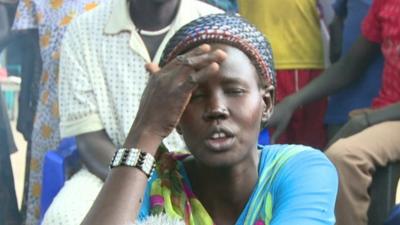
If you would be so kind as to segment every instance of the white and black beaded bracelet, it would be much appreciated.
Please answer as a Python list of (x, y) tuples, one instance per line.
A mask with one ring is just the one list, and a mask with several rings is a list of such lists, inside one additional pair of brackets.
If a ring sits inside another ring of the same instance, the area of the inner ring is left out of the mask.
[(134, 167), (139, 169), (146, 174), (147, 177), (150, 177), (155, 165), (155, 160), (154, 158), (151, 154), (147, 153), (135, 148), (121, 148), (116, 151), (112, 160), (110, 164), (110, 168), (118, 167), (123, 166)]

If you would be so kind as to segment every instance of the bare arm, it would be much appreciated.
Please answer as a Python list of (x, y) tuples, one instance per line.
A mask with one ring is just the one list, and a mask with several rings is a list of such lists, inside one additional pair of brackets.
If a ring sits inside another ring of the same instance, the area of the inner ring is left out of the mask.
[(330, 41), (330, 57), (331, 63), (334, 63), (338, 61), (341, 55), (343, 38), (343, 18), (337, 15), (333, 18), (333, 22), (329, 25)]
[(370, 125), (372, 125), (380, 123), (386, 121), (400, 120), (400, 102), (393, 104), (380, 109), (377, 109), (372, 111), (368, 113), (368, 121)]
[[(118, 167), (111, 170), (109, 176), (91, 209), (82, 224), (94, 224), (98, 225), (105, 224), (127, 224), (134, 223), (138, 214), (146, 186), (147, 182), (147, 176), (141, 171), (137, 169), (128, 167)], [(161, 142), (162, 138), (153, 134), (142, 135), (146, 133), (143, 129), (133, 125), (128, 139), (124, 147), (134, 147), (155, 155), (157, 149)]]
[(301, 106), (332, 94), (354, 81), (358, 78), (362, 76), (363, 72), (376, 56), (379, 51), (379, 45), (368, 40), (361, 36), (357, 40), (348, 53), (337, 62), (330, 67), (318, 77), (298, 92), (287, 97), (275, 107), (275, 111), (269, 122), (268, 126), (272, 127), (276, 127), (276, 130), (271, 139), (272, 139), (273, 143), (286, 128), (295, 109)]
[(348, 85), (352, 82), (361, 77), (364, 71), (376, 56), (379, 51), (379, 45), (369, 41), (363, 37), (359, 37), (355, 44), (352, 47), (349, 53), (343, 57), (335, 64), (330, 67), (326, 71), (296, 94), (289, 96), (294, 99), (297, 107), (327, 96)]
[(83, 162), (90, 172), (94, 174), (98, 177), (104, 181), (108, 174), (109, 170), (108, 166), (114, 153), (116, 148), (104, 130), (93, 132), (82, 134), (77, 136), (77, 143), (79, 151), (80, 156)]

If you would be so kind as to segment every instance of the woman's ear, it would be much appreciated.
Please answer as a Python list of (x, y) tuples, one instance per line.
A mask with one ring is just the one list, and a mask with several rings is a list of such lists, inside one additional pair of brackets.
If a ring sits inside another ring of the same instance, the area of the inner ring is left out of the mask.
[(275, 90), (273, 86), (271, 85), (264, 89), (263, 96), (262, 96), (264, 104), (264, 108), (262, 114), (262, 123), (265, 124), (269, 119), (272, 115), (275, 102)]

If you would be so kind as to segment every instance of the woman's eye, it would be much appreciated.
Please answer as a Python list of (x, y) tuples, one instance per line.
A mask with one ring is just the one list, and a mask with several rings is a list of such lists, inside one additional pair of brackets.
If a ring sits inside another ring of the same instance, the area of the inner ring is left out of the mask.
[(240, 95), (246, 92), (244, 91), (246, 90), (239, 88), (231, 88), (233, 89), (228, 89), (227, 88), (226, 93), (236, 95)]
[(193, 93), (191, 97), (191, 101), (192, 100), (200, 99), (206, 96), (205, 95), (204, 93)]

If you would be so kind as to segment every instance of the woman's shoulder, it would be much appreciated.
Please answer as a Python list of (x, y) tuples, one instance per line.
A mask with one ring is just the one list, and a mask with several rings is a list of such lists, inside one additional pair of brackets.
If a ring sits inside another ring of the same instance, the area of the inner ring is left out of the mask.
[(308, 146), (298, 145), (270, 145), (266, 146), (262, 146), (261, 151), (261, 156), (260, 161), (261, 165), (273, 165), (281, 170), (288, 171), (292, 172), (297, 171), (296, 173), (301, 173), (301, 170), (305, 171), (314, 170), (318, 170), (322, 168), (325, 168), (329, 170), (336, 171), (335, 167), (333, 165), (323, 152)]
[(327, 158), (320, 150), (307, 146), (302, 145), (282, 144), (274, 144), (276, 145), (272, 145), (258, 146), (261, 151), (262, 158), (270, 158), (270, 159), (286, 157), (303, 156), (307, 156), (320, 157), (324, 159), (328, 159)]
[[(315, 220), (320, 224), (334, 224), (334, 208), (338, 185), (338, 176), (335, 167), (321, 151), (306, 146), (298, 145), (271, 145), (263, 148), (262, 153), (264, 161), (264, 166), (262, 171), (270, 182), (270, 190), (273, 197), (275, 210), (274, 215), (274, 221), (278, 224), (282, 223), (289, 224), (298, 224), (299, 221), (308, 221), (303, 224), (316, 224)], [(289, 218), (286, 212), (291, 212)]]

